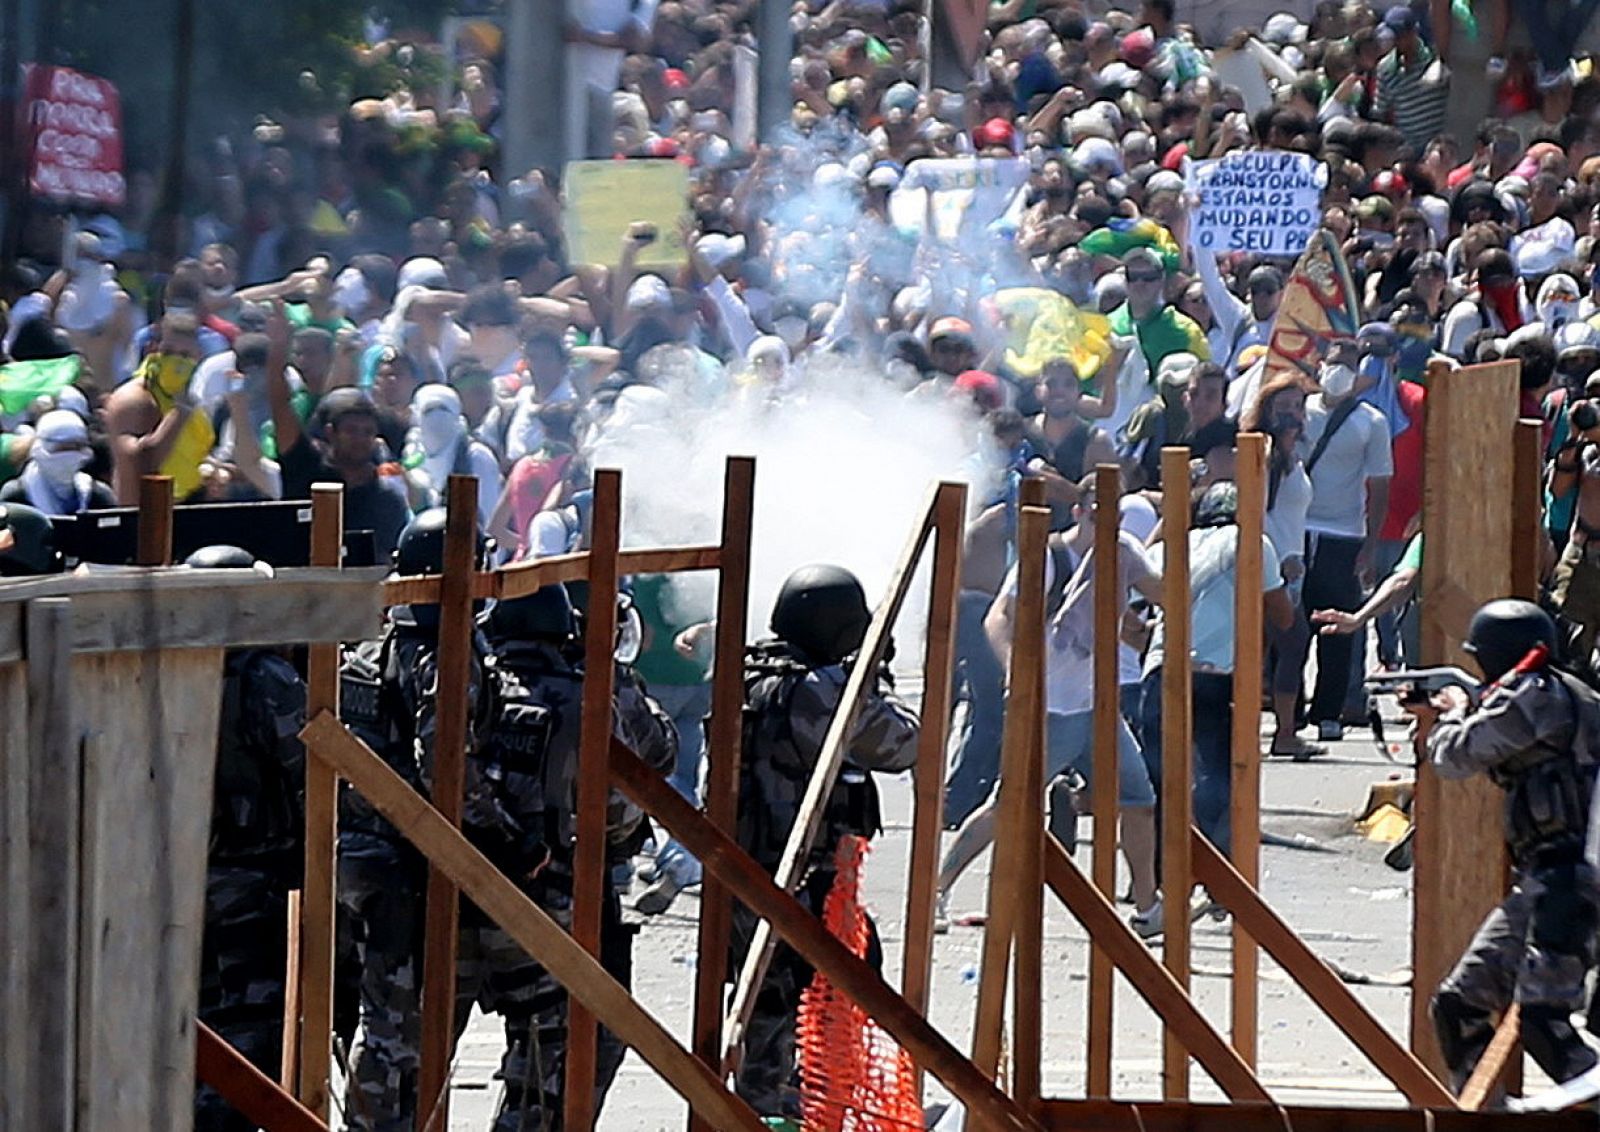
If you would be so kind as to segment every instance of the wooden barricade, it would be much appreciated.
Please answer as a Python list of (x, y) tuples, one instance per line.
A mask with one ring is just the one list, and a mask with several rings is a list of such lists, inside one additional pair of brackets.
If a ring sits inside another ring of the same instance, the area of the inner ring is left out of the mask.
[[(1095, 473), (1094, 541), (1097, 563), (1093, 586), (1094, 620), (1093, 778), (1091, 805), (1094, 820), (1092, 868), (1095, 887), (1109, 901), (1115, 898), (1118, 822), (1119, 652), (1122, 611), (1127, 601), (1121, 587), (1119, 509), (1110, 502), (1121, 497), (1121, 471), (1116, 465), (1101, 465)], [(1110, 1097), (1112, 1084), (1114, 971), (1112, 958), (1102, 945), (1092, 948), (1089, 975), (1087, 1058), (1087, 1094), (1092, 1097)], [(1104, 568), (1108, 552), (1114, 567)]]
[[(1259, 885), (1260, 824), (1260, 714), (1265, 626), (1262, 597), (1256, 580), (1262, 576), (1265, 515), (1267, 509), (1265, 437), (1258, 433), (1241, 433), (1237, 439), (1238, 543), (1235, 572), (1235, 641), (1231, 751), (1231, 857), (1234, 867), (1252, 890)], [(1231, 1010), (1232, 1042), (1242, 1059), (1253, 1067), (1257, 1062), (1259, 957), (1254, 939), (1236, 916), (1232, 935)]]
[[(1164, 555), (1162, 561), (1164, 646), (1161, 684), (1162, 708), (1161, 860), (1164, 901), (1164, 962), (1180, 989), (1187, 994), (1190, 981), (1190, 916), (1189, 897), (1193, 884), (1188, 833), (1192, 810), (1192, 677), (1189, 542), (1190, 511), (1187, 500), (1190, 452), (1186, 447), (1166, 447), (1161, 454), (1162, 478), (1167, 491), (1162, 517)], [(1178, 1035), (1169, 1027), (1163, 1031), (1163, 1096), (1168, 1099), (1186, 1099), (1189, 1093), (1189, 1059)], [(1173, 485), (1184, 485), (1180, 506), (1171, 506)]]

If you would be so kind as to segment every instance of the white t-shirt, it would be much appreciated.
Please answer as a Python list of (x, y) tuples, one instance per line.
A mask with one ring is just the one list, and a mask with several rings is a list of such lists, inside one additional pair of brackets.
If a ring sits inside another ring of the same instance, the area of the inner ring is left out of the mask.
[[(1312, 495), (1306, 518), (1307, 531), (1351, 538), (1366, 537), (1367, 480), (1393, 475), (1391, 440), (1386, 417), (1369, 404), (1362, 402), (1352, 411), (1331, 438), (1311, 474)], [(1300, 448), (1301, 459), (1308, 459), (1332, 416), (1320, 393), (1306, 401), (1306, 429)]]
[(1312, 483), (1300, 461), (1296, 460), (1292, 468), (1284, 475), (1279, 484), (1276, 497), (1265, 517), (1265, 533), (1282, 560), (1304, 556), (1307, 512), (1312, 498)]
[[(1191, 582), (1191, 655), (1194, 666), (1213, 672), (1232, 672), (1234, 664), (1236, 559), (1239, 527), (1233, 524), (1189, 531)], [(1262, 574), (1258, 584), (1262, 594), (1282, 588), (1281, 562), (1270, 540), (1263, 534)], [(1164, 658), (1164, 619), (1157, 626), (1145, 659), (1144, 671), (1149, 672), (1162, 665)], [(1159, 569), (1164, 557), (1164, 543), (1147, 551), (1152, 568)]]
[[(1094, 693), (1094, 591), (1095, 555), (1093, 549), (1076, 563), (1072, 577), (1067, 581), (1061, 607), (1048, 618), (1045, 628), (1046, 677), (1046, 708), (1050, 714), (1072, 714), (1092, 710)], [(1125, 530), (1119, 533), (1119, 561), (1124, 591), (1154, 578), (1141, 544)], [(1135, 653), (1131, 674), (1127, 669), (1126, 655), (1132, 651), (1124, 644), (1119, 655), (1119, 684), (1138, 681), (1138, 661)], [(1014, 601), (1018, 584), (1018, 568), (1013, 564), (1002, 587), (1001, 595)], [(1046, 553), (1045, 586), (1047, 593), (1054, 582), (1054, 555)]]

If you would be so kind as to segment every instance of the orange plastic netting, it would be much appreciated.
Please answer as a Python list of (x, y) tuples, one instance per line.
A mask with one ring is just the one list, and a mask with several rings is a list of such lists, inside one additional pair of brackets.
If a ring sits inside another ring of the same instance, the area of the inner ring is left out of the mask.
[[(798, 1021), (798, 1045), (804, 1132), (902, 1132), (925, 1127), (912, 1060), (858, 1005), (840, 991), (819, 971), (803, 992)], [(864, 837), (841, 837), (836, 856), (837, 877), (825, 900), (823, 919), (830, 932), (859, 957), (865, 957), (870, 935), (869, 921), (860, 901), (860, 872), (870, 844)]]

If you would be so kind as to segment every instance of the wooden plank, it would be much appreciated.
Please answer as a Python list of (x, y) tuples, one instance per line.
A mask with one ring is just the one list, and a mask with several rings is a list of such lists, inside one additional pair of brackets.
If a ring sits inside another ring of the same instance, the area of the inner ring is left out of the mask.
[[(1042, 1100), (1044, 851), (1047, 836), (1044, 817), (1045, 787), (1043, 772), (1045, 741), (1045, 616), (1016, 621), (1013, 638), (1013, 653), (1020, 649), (1024, 658), (1021, 676), (1033, 686), (1028, 715), (1034, 729), (1021, 790), (1015, 791), (1018, 811), (1016, 854), (999, 858), (1012, 866), (1006, 870), (1013, 878), (1016, 908), (1013, 990), (1012, 1095), (1031, 1113)], [(1032, 508), (1025, 510), (1019, 537), (1019, 554), (1028, 553), (1035, 543), (1042, 591), (1050, 517), (1046, 509)]]
[[(1513, 452), (1520, 363), (1512, 362), (1453, 369), (1430, 369), (1425, 444), (1423, 511), (1424, 554), (1421, 583), (1421, 643), (1423, 664), (1472, 664), (1459, 647), (1472, 611), (1483, 602), (1512, 592), (1512, 549), (1516, 528), (1511, 512), (1514, 476)], [(1501, 792), (1485, 777), (1445, 782), (1427, 764), (1418, 769), (1414, 806), (1413, 992), (1411, 1046), (1437, 1076), (1445, 1073), (1427, 1010), (1433, 991), (1454, 964), (1483, 919), (1505, 894), (1506, 856), (1501, 834)], [(1460, 491), (1462, 482), (1474, 485), (1470, 494)]]
[[(705, 814), (715, 828), (730, 836), (736, 830), (743, 699), (743, 678), (749, 594), (755, 463), (750, 457), (729, 457), (725, 467), (711, 715), (706, 726)], [(719, 1075), (723, 1063), (722, 1024), (731, 917), (731, 898), (728, 890), (709, 871), (702, 881), (691, 1047), (708, 1073)], [(688, 1125), (693, 1132), (720, 1132), (708, 1121), (692, 1111)]]
[[(336, 904), (337, 778), (331, 767), (308, 753), (306, 764), (304, 859), (304, 878), (297, 919), (291, 916), (291, 960), (294, 976), (288, 980), (284, 1058), (286, 1087), (298, 1079), (300, 1101), (320, 1119), (327, 1120), (330, 1107), (329, 1067), (332, 1029)], [(310, 560), (313, 567), (338, 568), (342, 557), (343, 484), (313, 484)], [(308, 647), (307, 716), (326, 710), (338, 714), (339, 644), (319, 643)]]
[(1117, 913), (1108, 896), (1089, 883), (1062, 846), (1052, 841), (1047, 848), (1045, 865), (1048, 884), (1148, 1004), (1180, 1038), (1231, 1100), (1265, 1100), (1269, 1097), (1252, 1070), (1210, 1024), (1189, 995)]
[(231, 1106), (257, 1126), (277, 1132), (327, 1132), (328, 1125), (316, 1114), (257, 1068), (203, 1022), (197, 1021), (195, 1067), (197, 1079), (215, 1089)]
[(163, 566), (172, 564), (174, 487), (171, 477), (147, 475), (141, 478), (138, 493), (138, 531), (135, 563), (141, 566)]
[(205, 874), (222, 683), (222, 649), (73, 656), (70, 686), (83, 760), (77, 1023), (76, 1127), (97, 1132), (144, 1132), (185, 1126), (193, 1110), (193, 1044), (205, 900)]
[[(875, 610), (832, 717), (776, 869), (775, 880), (783, 890), (793, 892), (800, 883), (846, 753), (846, 743), (865, 698), (876, 682), (878, 666), (891, 637), (891, 631), (913, 578), (916, 564), (931, 534), (937, 489), (933, 489), (891, 574), (885, 594)], [(724, 1069), (731, 1072), (736, 1068), (744, 1032), (769, 963), (775, 942), (770, 925), (758, 922), (738, 976), (724, 1029)]]
[[(1261, 592), (1254, 582), (1236, 582), (1231, 761), (1231, 857), (1241, 877), (1253, 888), (1259, 885), (1260, 829), (1260, 710), (1263, 680), (1264, 610)], [(1238, 544), (1235, 579), (1256, 579), (1262, 575), (1264, 526), (1266, 507), (1266, 444), (1262, 433), (1240, 433), (1237, 442), (1236, 477), (1238, 492)], [(1232, 936), (1231, 1000), (1231, 1033), (1233, 1045), (1247, 1065), (1256, 1066), (1259, 1028), (1258, 974), (1259, 954), (1254, 939), (1236, 923)]]
[(1454, 1099), (1426, 1067), (1379, 1023), (1337, 974), (1306, 945), (1198, 830), (1190, 829), (1197, 876), (1234, 917), (1314, 1001), (1340, 1031), (1415, 1105), (1448, 1109), (1456, 1107)]
[(579, 1000), (690, 1103), (718, 1132), (763, 1132), (763, 1125), (745, 1102), (730, 1093), (708, 1067), (685, 1051), (597, 961), (464, 838), (459, 830), (327, 712), (322, 712), (308, 723), (301, 736), (419, 849), (456, 886)]
[[(471, 678), (473, 618), (471, 584), (477, 561), (477, 478), (451, 474), (447, 487), (447, 519), (439, 610), (438, 673), (431, 793), (432, 803), (446, 822), (459, 827), (464, 795), (465, 754)], [(453, 1023), (458, 933), (458, 893), (450, 877), (436, 865), (430, 865), (426, 898), (417, 1103), (419, 1126), (449, 1127), (449, 1080), (454, 1042)]]
[[(39, 1047), (24, 1020), (33, 1017), (29, 996), (32, 927), (27, 900), (19, 897), (10, 900), (6, 916), (0, 916), (0, 1131), (13, 1132), (37, 1126), (27, 1111), (31, 1100), (26, 1084), (31, 1068), (29, 1059)], [(8, 895), (28, 893), (30, 861), (29, 830), (29, 752), (27, 668), (18, 662), (0, 661), (0, 882)], [(71, 1132), (70, 1107), (57, 1124)]]
[(24, 933), (19, 940), (26, 990), (22, 1013), (10, 1024), (24, 1041), (19, 1053), (26, 1068), (18, 1129), (72, 1128), (78, 1019), (76, 1015), (79, 895), (81, 770), (71, 674), (72, 605), (68, 599), (50, 598), (29, 602), (26, 608), (27, 645), (25, 721), (28, 735), (17, 750), (23, 762), (12, 781), (20, 788), (26, 847), (20, 886), (8, 906), (8, 916), (15, 914)]
[[(607, 867), (608, 748), (612, 732), (621, 510), (621, 473), (615, 469), (600, 469), (594, 474), (589, 566), (589, 601), (585, 622), (585, 672), (582, 690), (572, 925), (573, 938), (594, 957), (600, 955), (602, 906), (610, 882)], [(569, 1004), (563, 1127), (588, 1130), (594, 1124), (597, 1065), (596, 1019), (580, 1002)]]
[(1466, 1111), (1477, 1111), (1483, 1108), (1510, 1067), (1517, 1051), (1520, 1034), (1520, 1004), (1513, 1003), (1499, 1022), (1493, 1037), (1462, 1091), (1459, 1106)]
[(1514, 469), (1510, 507), (1514, 531), (1511, 552), (1511, 595), (1531, 601), (1538, 601), (1541, 572), (1541, 550), (1547, 540), (1543, 530), (1543, 422), (1537, 419), (1524, 418), (1517, 421), (1514, 433)]
[[(1188, 532), (1191, 522), (1186, 488), (1174, 493), (1172, 486), (1189, 484), (1189, 450), (1185, 447), (1165, 447), (1161, 453), (1163, 483), (1168, 486), (1162, 510), (1164, 548), (1163, 579), (1164, 648), (1162, 686), (1162, 787), (1161, 791), (1162, 885), (1164, 896), (1164, 960), (1178, 985), (1187, 993), (1190, 983), (1190, 922), (1189, 895), (1193, 886), (1188, 834), (1192, 811), (1192, 709), (1191, 606)], [(1163, 1031), (1163, 1094), (1166, 1099), (1186, 1099), (1189, 1094), (1188, 1060), (1180, 1037), (1169, 1027)]]
[[(475, 576), (472, 591), (473, 597), (507, 599), (530, 594), (545, 585), (587, 578), (589, 551), (581, 550), (568, 553), (515, 563)], [(721, 546), (690, 546), (625, 550), (621, 552), (619, 570), (622, 576), (718, 569), (721, 558)], [(392, 578), (384, 583), (384, 605), (438, 602), (439, 578), (435, 576)]]
[(860, 1006), (884, 1031), (967, 1107), (971, 1127), (999, 1129), (1037, 1129), (1036, 1123), (886, 983), (880, 974), (836, 939), (816, 916), (776, 885), (764, 869), (620, 742), (611, 745), (611, 768), (614, 782), (701, 861), (708, 876), (714, 874), (755, 914), (777, 925), (780, 935), (808, 963), (825, 974), (842, 994)]
[(946, 749), (949, 737), (956, 626), (963, 556), (967, 490), (965, 484), (944, 483), (935, 503), (935, 540), (926, 641), (923, 696), (914, 789), (915, 794), (905, 922), (906, 928), (902, 969), (902, 994), (912, 1005), (927, 1016), (933, 957), (933, 913), (938, 870)]
[[(1009, 864), (1028, 852), (1028, 813), (1041, 805), (1037, 793), (1031, 801), (1026, 795), (1030, 764), (1039, 762), (1042, 706), (1038, 699), (1039, 685), (1030, 675), (1042, 658), (1034, 653), (1041, 648), (1044, 613), (1044, 580), (1048, 510), (1024, 505), (1018, 520), (1018, 589), (1013, 626), (1037, 626), (1036, 633), (1018, 633), (1011, 649), (998, 798), (998, 822), (992, 858)], [(1004, 1025), (1004, 1001), (1019, 913), (1020, 886), (1011, 868), (991, 868), (987, 896), (987, 913), (974, 1026), (973, 1061), (986, 1078), (993, 1079), (999, 1068)]]
[(1210, 1104), (1106, 1101), (1100, 1100), (1053, 1100), (1046, 1102), (1041, 1118), (1052, 1132), (1245, 1132), (1249, 1130), (1307, 1132), (1593, 1132), (1593, 1113), (1528, 1114), (1447, 1112), (1422, 1109), (1284, 1106), (1255, 1103)]
[[(1096, 467), (1095, 499), (1108, 501), (1094, 510), (1094, 543), (1097, 563), (1094, 579), (1094, 631), (1093, 766), (1091, 807), (1094, 816), (1092, 865), (1094, 885), (1107, 899), (1114, 899), (1118, 818), (1119, 650), (1122, 612), (1127, 598), (1120, 585), (1119, 508), (1111, 503), (1121, 497), (1121, 473), (1116, 464)], [(1111, 1097), (1114, 1048), (1113, 1007), (1115, 989), (1114, 968), (1108, 951), (1091, 940), (1088, 997), (1087, 1092), (1090, 1097)], [(1111, 552), (1113, 567), (1105, 570), (1106, 554)]]

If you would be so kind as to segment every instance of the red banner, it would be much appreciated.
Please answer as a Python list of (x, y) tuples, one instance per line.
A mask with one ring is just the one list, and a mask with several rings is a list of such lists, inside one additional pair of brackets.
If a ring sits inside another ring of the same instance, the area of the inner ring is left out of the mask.
[(120, 207), (125, 197), (120, 101), (116, 86), (107, 80), (62, 67), (28, 65), (25, 69), (26, 126), (31, 142), (29, 181), (31, 193), (43, 198), (89, 202), (106, 207)]

